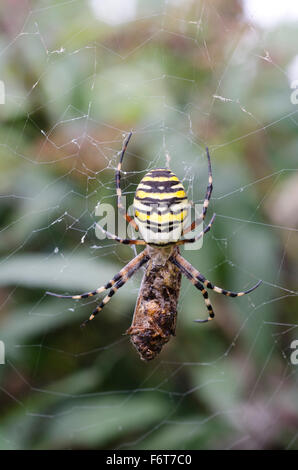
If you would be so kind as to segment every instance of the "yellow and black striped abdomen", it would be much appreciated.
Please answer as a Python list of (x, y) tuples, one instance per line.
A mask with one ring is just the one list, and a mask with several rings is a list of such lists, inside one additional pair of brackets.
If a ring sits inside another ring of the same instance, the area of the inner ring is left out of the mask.
[(171, 242), (175, 242), (180, 238), (188, 211), (189, 203), (183, 186), (175, 174), (168, 169), (154, 169), (146, 174), (137, 187), (134, 200), (134, 217), (143, 238), (147, 243), (151, 243), (164, 245)]

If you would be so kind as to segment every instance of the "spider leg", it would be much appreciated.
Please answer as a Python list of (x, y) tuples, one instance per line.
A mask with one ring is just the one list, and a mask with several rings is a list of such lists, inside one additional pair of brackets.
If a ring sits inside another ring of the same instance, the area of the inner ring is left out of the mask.
[(185, 239), (177, 241), (176, 245), (182, 245), (188, 243), (193, 243), (200, 239), (202, 236), (210, 230), (216, 216), (216, 214), (214, 213), (209, 223), (205, 228), (204, 230), (200, 232), (197, 236), (194, 237), (189, 239)]
[(46, 292), (46, 294), (60, 298), (71, 299), (77, 300), (86, 298), (94, 296), (101, 293), (101, 292), (114, 286), (117, 282), (121, 281), (124, 276), (131, 271), (135, 272), (136, 269), (138, 269), (138, 265), (145, 257), (145, 251), (144, 251), (138, 255), (132, 260), (123, 268), (106, 284), (93, 291), (81, 294), (70, 296), (72, 295), (62, 295), (51, 292)]
[(123, 239), (107, 231), (100, 225), (96, 223), (96, 227), (100, 229), (107, 237), (116, 241), (123, 244), (130, 245), (146, 245), (146, 242), (143, 240), (139, 240)]
[[(174, 256), (170, 258), (170, 261), (177, 266), (180, 270), (190, 281), (196, 288), (200, 290), (203, 296), (206, 307), (209, 314), (208, 319), (202, 320), (195, 320), (195, 322), (201, 323), (205, 323), (213, 319), (215, 316), (212, 306), (210, 302), (207, 290), (204, 287), (193, 275), (190, 271), (184, 264), (184, 263), (179, 262), (176, 256), (175, 258)], [(185, 261), (182, 257), (183, 261)]]
[(206, 287), (213, 290), (218, 293), (231, 297), (239, 297), (249, 293), (256, 289), (262, 282), (260, 279), (254, 286), (249, 289), (245, 291), (239, 292), (235, 292), (223, 289), (214, 285), (208, 280), (197, 270), (189, 263), (178, 253), (175, 257), (169, 258), (174, 264), (178, 263), (176, 266), (181, 265), (192, 274), (193, 278), (199, 281)]
[(122, 162), (127, 148), (132, 135), (132, 132), (130, 132), (127, 137), (125, 141), (123, 146), (119, 163), (116, 170), (115, 179), (116, 183), (117, 201), (118, 208), (124, 217), (124, 218), (128, 223), (132, 225), (135, 230), (139, 229), (137, 224), (136, 223), (133, 218), (128, 215), (121, 201), (122, 193), (120, 185), (121, 173)]
[(191, 225), (184, 230), (183, 235), (184, 235), (195, 229), (200, 222), (204, 220), (206, 215), (213, 188), (213, 182), (211, 165), (211, 161), (208, 147), (206, 147), (206, 151), (208, 162), (208, 184), (204, 200), (202, 213), (200, 215)]
[(109, 301), (113, 295), (117, 292), (117, 290), (121, 287), (132, 277), (134, 273), (148, 261), (150, 257), (145, 252), (141, 252), (142, 258), (140, 255), (133, 260), (134, 262), (138, 257), (138, 261), (130, 270), (126, 270), (126, 271), (110, 290), (108, 294), (104, 298), (101, 302), (92, 313), (89, 318), (83, 322), (81, 326), (85, 326), (89, 321), (93, 320), (96, 315), (100, 312)]

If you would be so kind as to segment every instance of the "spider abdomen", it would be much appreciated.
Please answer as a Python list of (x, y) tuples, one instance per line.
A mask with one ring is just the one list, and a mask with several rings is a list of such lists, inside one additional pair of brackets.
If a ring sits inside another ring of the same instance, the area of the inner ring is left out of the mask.
[(153, 170), (145, 175), (137, 187), (134, 200), (134, 217), (143, 238), (147, 243), (153, 243), (162, 245), (171, 242), (175, 242), (180, 238), (188, 211), (189, 203), (183, 186), (175, 174), (168, 169), (161, 168)]
[(154, 259), (149, 261), (147, 268), (142, 281), (131, 327), (127, 330), (127, 334), (131, 335), (131, 341), (140, 354), (142, 360), (149, 361), (155, 358), (160, 352), (162, 348), (170, 339), (172, 335), (175, 335), (177, 312), (177, 305), (179, 296), (181, 281), (181, 273), (176, 266), (167, 260), (163, 266), (154, 266)]

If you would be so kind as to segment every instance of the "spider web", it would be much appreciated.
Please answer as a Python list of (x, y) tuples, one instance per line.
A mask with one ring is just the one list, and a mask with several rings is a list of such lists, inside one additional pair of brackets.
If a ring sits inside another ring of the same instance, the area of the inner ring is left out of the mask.
[[(2, 448), (48, 448), (183, 449), (298, 448), (297, 367), (290, 359), (292, 341), (297, 339), (295, 265), (297, 246), (297, 168), (294, 138), (297, 134), (297, 108), (290, 100), (296, 53), (297, 26), (289, 22), (279, 26), (258, 25), (248, 2), (172, 0), (153, 2), (113, 1), (103, 7), (102, 2), (77, 0), (60, 2), (18, 1), (18, 16), (12, 15), (15, 2), (2, 2), (0, 51), (2, 66), (0, 78), (5, 85), (5, 104), (0, 105), (2, 128), (0, 132), (2, 225), (1, 230), (1, 339), (5, 345), (5, 364), (0, 366), (1, 409), (0, 440)], [(117, 294), (93, 323), (82, 331), (79, 326), (95, 307), (98, 298), (78, 302), (46, 297), (45, 290), (74, 293), (92, 290), (111, 279), (136, 253), (110, 240), (97, 240), (94, 229), (96, 203), (115, 203), (114, 174), (125, 137), (132, 128), (134, 134), (123, 165), (122, 185), (123, 193), (131, 203), (137, 184), (148, 170), (167, 164), (179, 176), (193, 202), (202, 203), (207, 183), (206, 144), (210, 148), (214, 180), (214, 189), (207, 220), (216, 212), (216, 221), (201, 250), (182, 252), (209, 280), (228, 289), (243, 290), (262, 278), (264, 284), (256, 291), (240, 299), (223, 298), (209, 291), (217, 319), (199, 327), (191, 321), (207, 315), (200, 293), (184, 279), (180, 296), (177, 333), (155, 361), (143, 364), (123, 333), (129, 327), (142, 276), (140, 272)]]

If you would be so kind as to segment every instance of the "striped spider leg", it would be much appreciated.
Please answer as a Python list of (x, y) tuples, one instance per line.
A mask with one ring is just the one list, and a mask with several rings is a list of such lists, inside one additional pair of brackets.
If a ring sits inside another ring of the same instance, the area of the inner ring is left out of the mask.
[(144, 240), (140, 239), (141, 240), (128, 239), (124, 239), (117, 236), (111, 233), (104, 229), (101, 225), (96, 223), (95, 226), (101, 230), (107, 237), (116, 241), (122, 244), (131, 245), (146, 245), (146, 243)]
[(200, 215), (192, 224), (183, 231), (183, 235), (184, 235), (194, 230), (200, 222), (204, 220), (207, 213), (207, 211), (213, 188), (213, 181), (211, 165), (211, 161), (208, 147), (206, 147), (206, 151), (208, 162), (208, 183), (204, 201), (202, 213)]
[(178, 253), (174, 256), (170, 257), (170, 261), (177, 266), (186, 277), (190, 280), (193, 285), (201, 291), (208, 311), (209, 315), (208, 319), (204, 320), (194, 320), (197, 322), (203, 323), (212, 320), (215, 316), (214, 312), (208, 297), (208, 294), (205, 288), (206, 287), (218, 293), (231, 297), (239, 297), (247, 294), (253, 291), (260, 285), (262, 281), (258, 281), (255, 285), (246, 291), (238, 292), (229, 291), (221, 288), (214, 285), (208, 280), (196, 269)]
[(183, 245), (189, 243), (193, 243), (199, 240), (205, 233), (209, 232), (214, 221), (215, 220), (216, 214), (214, 213), (209, 223), (198, 235), (194, 237), (189, 239), (185, 239), (179, 240), (174, 244), (179, 245)]
[(122, 162), (127, 148), (132, 135), (132, 132), (130, 132), (127, 137), (124, 143), (121, 153), (120, 160), (118, 164), (115, 176), (116, 185), (117, 203), (118, 208), (122, 214), (125, 220), (138, 232), (139, 228), (133, 218), (128, 215), (123, 206), (121, 198), (122, 198), (122, 193), (120, 185), (121, 173)]
[(72, 295), (62, 295), (50, 292), (46, 292), (46, 294), (60, 298), (71, 299), (77, 300), (86, 298), (94, 296), (108, 289), (111, 289), (99, 305), (95, 309), (87, 320), (83, 322), (81, 326), (84, 326), (90, 321), (101, 311), (111, 298), (117, 291), (121, 287), (145, 264), (150, 259), (145, 249), (131, 261), (122, 269), (106, 284), (93, 291), (81, 294), (70, 296)]

